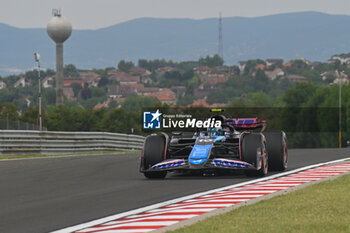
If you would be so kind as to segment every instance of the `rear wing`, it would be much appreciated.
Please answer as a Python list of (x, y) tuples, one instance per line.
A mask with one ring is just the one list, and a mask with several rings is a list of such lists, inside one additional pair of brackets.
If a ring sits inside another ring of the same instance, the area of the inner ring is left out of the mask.
[(238, 130), (251, 129), (255, 129), (262, 128), (263, 131), (266, 126), (266, 120), (262, 118), (230, 118), (226, 120), (226, 123), (233, 126), (234, 128)]

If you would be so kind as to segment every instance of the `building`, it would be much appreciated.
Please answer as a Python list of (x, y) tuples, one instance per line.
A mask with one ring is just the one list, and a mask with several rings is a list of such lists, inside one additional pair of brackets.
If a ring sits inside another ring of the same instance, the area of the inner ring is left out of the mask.
[(30, 86), (30, 82), (27, 82), (25, 78), (26, 77), (21, 77), (20, 79), (15, 82), (14, 86), (15, 88), (19, 87), (23, 87)]
[(213, 73), (215, 70), (215, 69), (208, 66), (200, 66), (202, 67), (198, 67), (194, 69), (194, 71), (195, 73), (205, 75)]
[(247, 64), (247, 61), (239, 61), (238, 63), (238, 67), (241, 73), (245, 71), (244, 70)]
[(290, 67), (293, 65), (293, 62), (291, 61), (288, 62), (283, 64), (283, 67), (287, 67), (285, 68)]
[(120, 85), (135, 85), (139, 83), (140, 83), (140, 77), (138, 76), (122, 76), (124, 77), (120, 77), (118, 81), (119, 81)]
[(259, 68), (261, 70), (265, 70), (265, 65), (263, 64), (257, 64), (255, 68), (258, 70)]
[(80, 79), (84, 81), (89, 87), (97, 87), (99, 82), (102, 76), (94, 72), (90, 71), (87, 72), (81, 72), (79, 73), (80, 77)]
[(65, 77), (64, 80), (64, 87), (69, 87), (74, 83), (76, 83), (82, 86), (83, 88), (85, 85), (84, 80), (83, 80), (79, 77)]
[(67, 99), (69, 101), (75, 101), (76, 99), (74, 96), (74, 92), (72, 87), (64, 87), (63, 90), (63, 94)]
[(267, 67), (271, 67), (271, 66), (280, 64), (281, 66), (283, 63), (283, 59), (267, 59), (266, 61), (266, 65)]
[(292, 81), (295, 82), (307, 82), (307, 80), (304, 76), (298, 75), (288, 75), (287, 78)]
[(147, 77), (151, 75), (152, 73), (148, 70), (144, 68), (140, 67), (133, 67), (129, 70), (129, 74), (133, 75), (134, 76)]
[(187, 107), (201, 107), (199, 106), (205, 107), (209, 107), (209, 105), (206, 101), (205, 99), (200, 99), (193, 102), (193, 103), (188, 105)]
[(146, 96), (157, 99), (158, 100), (162, 103), (170, 104), (176, 104), (176, 94), (171, 90), (167, 88), (160, 88), (158, 92), (154, 92), (147, 95)]
[(200, 90), (204, 90), (215, 89), (218, 84), (221, 84), (226, 82), (227, 81), (227, 77), (223, 76), (218, 76), (220, 77), (213, 78), (208, 80), (204, 82), (200, 85), (199, 85), (198, 89)]
[(328, 60), (328, 64), (329, 63), (331, 64), (337, 62), (335, 61), (339, 61), (342, 65), (343, 64), (349, 65), (350, 63), (350, 53), (346, 54), (334, 55)]
[(145, 88), (143, 84), (133, 84), (131, 85), (108, 85), (107, 88), (107, 93), (109, 97), (113, 99), (126, 96), (131, 94), (144, 95), (144, 92), (143, 92)]
[(265, 71), (265, 75), (271, 80), (273, 80), (277, 78), (278, 77), (282, 77), (286, 74), (285, 73), (282, 69), (278, 68), (274, 69), (276, 70), (270, 71)]
[(42, 81), (42, 87), (45, 88), (53, 88), (55, 83), (55, 78), (53, 77), (45, 77)]
[(7, 85), (4, 81), (0, 80), (0, 90), (2, 90), (6, 88), (7, 86)]

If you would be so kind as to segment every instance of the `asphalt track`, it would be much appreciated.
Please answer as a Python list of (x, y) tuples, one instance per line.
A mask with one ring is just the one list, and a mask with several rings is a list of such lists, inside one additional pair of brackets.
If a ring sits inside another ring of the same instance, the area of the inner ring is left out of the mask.
[[(165, 180), (147, 180), (138, 171), (138, 161), (139, 155), (115, 155), (81, 156), (22, 160), (0, 161), (0, 232), (11, 233), (35, 233), (48, 232), (111, 215), (191, 194), (246, 181), (252, 179), (240, 174), (230, 175), (221, 175), (212, 177), (194, 176), (179, 174), (169, 174)], [(297, 149), (289, 151), (289, 170), (309, 165), (343, 158), (350, 157), (350, 149)]]

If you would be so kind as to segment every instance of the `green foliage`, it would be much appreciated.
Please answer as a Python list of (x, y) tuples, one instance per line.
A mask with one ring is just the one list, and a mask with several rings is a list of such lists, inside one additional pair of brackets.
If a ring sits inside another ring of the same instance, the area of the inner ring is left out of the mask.
[(76, 97), (78, 97), (80, 92), (83, 88), (82, 88), (81, 84), (77, 83), (72, 83), (71, 86), (73, 90), (75, 98)]
[(72, 64), (67, 64), (69, 65), (65, 65), (63, 70), (64, 76), (79, 77), (80, 75), (78, 71), (74, 65)]
[(42, 102), (43, 106), (45, 106), (54, 105), (56, 102), (56, 90), (53, 88), (43, 88), (42, 91)]
[(39, 110), (38, 106), (34, 106), (27, 109), (24, 114), (20, 117), (21, 121), (27, 122), (35, 124), (38, 124), (39, 116)]
[(81, 91), (81, 96), (83, 100), (86, 100), (92, 97), (91, 89), (87, 86), (85, 86)]
[(192, 79), (194, 76), (194, 74), (192, 70), (191, 70), (181, 74), (181, 73), (177, 71), (167, 72), (160, 78), (159, 85), (161, 87), (165, 87), (169, 88), (175, 86), (187, 86), (192, 85), (199, 82), (195, 81), (198, 79), (192, 80)]
[(285, 79), (278, 79), (272, 81), (268, 79), (263, 71), (257, 69), (255, 76), (248, 75), (246, 76), (235, 76), (229, 79), (226, 83), (222, 84), (218, 90), (208, 95), (207, 101), (209, 104), (218, 103), (227, 103), (231, 101), (236, 98), (241, 98), (245, 96), (250, 93), (259, 92), (263, 92), (267, 94), (271, 97), (276, 97), (282, 94), (286, 89), (290, 88), (293, 84), (289, 80)]
[(100, 80), (98, 84), (99, 87), (103, 87), (109, 84), (109, 82), (108, 78), (103, 76)]
[(247, 74), (251, 74), (256, 70), (256, 66), (260, 64), (266, 65), (265, 61), (258, 59), (255, 60), (249, 60), (246, 65), (244, 70), (244, 74), (247, 75)]
[(179, 99), (178, 104), (179, 105), (183, 105), (185, 106), (193, 103), (195, 98), (193, 97), (195, 96), (187, 94), (183, 96), (183, 97)]
[(284, 102), (285, 102), (287, 107), (300, 107), (305, 106), (305, 103), (307, 103), (309, 97), (312, 96), (316, 89), (316, 86), (310, 83), (298, 83), (294, 88), (287, 90), (283, 98)]
[(94, 97), (106, 97), (107, 93), (105, 88), (97, 87), (93, 87), (89, 88), (91, 89), (91, 96)]
[(118, 64), (118, 70), (120, 71), (127, 72), (132, 68), (134, 67), (134, 63), (130, 61), (128, 62), (127, 62), (123, 60), (121, 60)]
[(17, 120), (19, 117), (18, 110), (16, 106), (14, 104), (10, 103), (3, 103), (5, 104), (0, 104), (0, 118), (7, 118), (11, 120)]
[(126, 98), (126, 100), (122, 103), (122, 107), (127, 111), (132, 111), (136, 112), (141, 111), (142, 108), (147, 107), (151, 107), (155, 106), (156, 103), (160, 103), (158, 101), (148, 97), (144, 97), (135, 95), (131, 95)]
[(91, 109), (84, 110), (84, 109), (77, 107), (72, 107), (70, 108), (64, 105), (57, 106), (52, 106), (48, 109), (48, 113), (46, 121), (47, 123), (47, 129), (55, 131), (89, 131), (94, 129), (98, 130), (96, 126), (98, 121), (100, 120), (98, 116), (102, 115), (100, 111), (105, 111), (103, 110), (95, 111)]
[(153, 60), (139, 59), (138, 64), (138, 66), (146, 69), (152, 72), (153, 72), (157, 69), (161, 67), (168, 66), (173, 66), (174, 64), (174, 62), (170, 60), (168, 61), (167, 61), (164, 59), (157, 59)]
[(201, 57), (198, 61), (201, 66), (206, 66), (213, 67), (222, 66), (224, 63), (223, 59), (217, 54), (215, 54), (215, 55), (211, 57), (212, 56), (208, 56), (204, 58)]

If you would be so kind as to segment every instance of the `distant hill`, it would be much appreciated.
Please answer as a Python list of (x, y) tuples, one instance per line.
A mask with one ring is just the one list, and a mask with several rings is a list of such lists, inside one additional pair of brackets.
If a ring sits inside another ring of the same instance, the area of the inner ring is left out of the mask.
[[(168, 19), (140, 18), (98, 30), (74, 30), (72, 36), (65, 44), (64, 64), (72, 63), (81, 68), (103, 68), (109, 66), (114, 66), (122, 59), (136, 61), (140, 58), (152, 59), (159, 58), (171, 59), (177, 61), (196, 60), (201, 56), (212, 55), (217, 52), (218, 34), (218, 19), (213, 18), (200, 20), (184, 19)], [(260, 58), (282, 58), (286, 60), (303, 57), (312, 61), (326, 61), (333, 54), (350, 52), (350, 31), (346, 30), (350, 27), (350, 16), (338, 15), (331, 15), (315, 12), (303, 12), (301, 13), (291, 13), (252, 18), (235, 17), (223, 19), (223, 32), (224, 56), (226, 64), (234, 64), (241, 60)], [(34, 67), (33, 51), (38, 51), (42, 58), (42, 68), (55, 68), (55, 49), (54, 44), (46, 33), (46, 29), (22, 29), (0, 24), (0, 69), (2, 74), (9, 69), (26, 69)]]

